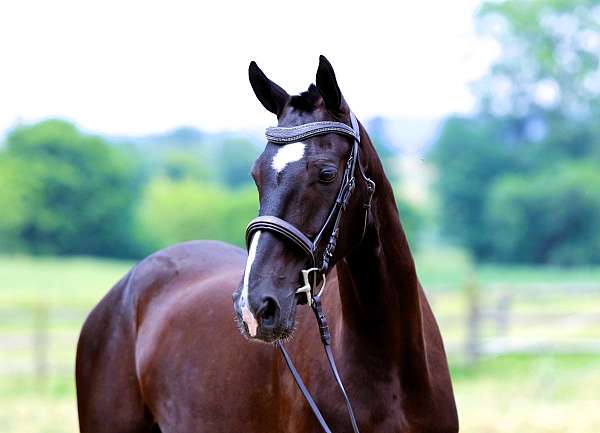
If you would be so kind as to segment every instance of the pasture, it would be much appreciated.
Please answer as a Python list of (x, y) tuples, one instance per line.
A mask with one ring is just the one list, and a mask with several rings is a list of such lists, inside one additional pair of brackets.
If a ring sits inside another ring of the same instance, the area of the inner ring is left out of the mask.
[[(492, 266), (474, 269), (462, 254), (450, 251), (420, 252), (416, 258), (421, 278), (430, 295), (451, 353), (451, 366), (463, 432), (593, 433), (600, 424), (600, 374), (600, 354), (585, 350), (572, 353), (557, 344), (556, 350), (534, 350), (496, 355), (485, 355), (474, 362), (468, 362), (462, 352), (469, 303), (465, 288), (477, 284), (483, 298), (493, 304), (495, 297), (485, 291), (497, 286), (516, 287), (541, 286), (555, 284), (592, 287), (572, 297), (565, 293), (519, 299), (520, 293), (515, 293), (508, 331), (504, 329), (506, 339), (544, 338), (549, 341), (600, 341), (600, 324), (595, 318), (600, 309), (600, 290), (593, 287), (600, 282), (600, 269), (571, 269), (517, 268)], [(126, 273), (132, 264), (128, 262), (82, 258), (50, 258), (4, 257), (0, 259), (0, 431), (8, 433), (59, 432), (77, 432), (77, 421), (73, 374), (74, 346), (84, 316), (113, 283)], [(498, 332), (496, 320), (482, 323), (481, 339), (491, 338)]]

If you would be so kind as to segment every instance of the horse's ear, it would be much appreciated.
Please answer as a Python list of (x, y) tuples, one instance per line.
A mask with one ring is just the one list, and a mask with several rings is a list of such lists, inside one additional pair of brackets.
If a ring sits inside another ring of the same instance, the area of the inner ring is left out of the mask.
[(342, 95), (337, 82), (333, 68), (328, 60), (322, 55), (319, 56), (319, 64), (316, 76), (316, 85), (324, 101), (326, 107), (330, 112), (338, 113), (341, 109), (342, 99)]
[(267, 77), (254, 61), (251, 61), (249, 67), (249, 80), (256, 96), (261, 103), (266, 109), (279, 117), (283, 109), (289, 98), (289, 96), (285, 90), (267, 78)]

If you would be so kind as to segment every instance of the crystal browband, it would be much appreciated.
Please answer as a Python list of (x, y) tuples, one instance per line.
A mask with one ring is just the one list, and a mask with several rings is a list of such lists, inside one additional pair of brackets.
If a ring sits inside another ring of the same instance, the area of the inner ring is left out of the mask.
[(346, 135), (355, 139), (360, 140), (353, 128), (341, 122), (325, 121), (319, 121), (292, 127), (268, 127), (265, 134), (268, 141), (278, 144), (284, 144), (301, 141), (308, 138), (329, 133), (336, 133)]

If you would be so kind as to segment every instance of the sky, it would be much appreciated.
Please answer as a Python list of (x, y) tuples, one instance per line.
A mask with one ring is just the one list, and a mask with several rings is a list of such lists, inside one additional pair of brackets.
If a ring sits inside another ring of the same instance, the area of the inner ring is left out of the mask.
[(477, 0), (433, 1), (294, 1), (132, 1), (8, 0), (0, 3), (0, 134), (19, 124), (56, 116), (72, 120), (85, 130), (115, 135), (158, 134), (183, 124), (212, 132), (263, 128), (276, 122), (274, 116), (263, 109), (254, 96), (247, 78), (248, 63), (254, 59), (268, 76), (292, 94), (305, 90), (315, 77), (319, 53), (327, 56), (334, 68), (342, 91), (359, 118), (379, 116), (410, 118), (438, 118), (453, 112), (468, 113), (474, 109), (474, 100), (469, 90), (469, 83), (483, 75), (498, 52), (496, 44), (477, 35), (473, 17), (479, 4)]

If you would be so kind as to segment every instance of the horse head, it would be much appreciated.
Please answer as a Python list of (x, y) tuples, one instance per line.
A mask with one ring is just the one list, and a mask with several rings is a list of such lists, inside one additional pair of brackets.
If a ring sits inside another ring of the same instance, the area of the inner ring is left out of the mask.
[[(322, 278), (336, 262), (347, 255), (361, 240), (368, 218), (367, 206), (373, 193), (374, 185), (365, 175), (365, 162), (360, 162), (359, 142), (360, 128), (340, 90), (332, 66), (325, 57), (321, 55), (315, 84), (299, 95), (290, 96), (284, 89), (270, 80), (253, 61), (249, 65), (250, 83), (258, 99), (266, 109), (277, 116), (278, 126), (270, 136), (267, 130), (267, 145), (252, 167), (252, 176), (258, 189), (260, 203), (258, 220), (264, 224), (254, 224), (248, 234), (248, 257), (242, 282), (234, 294), (234, 308), (243, 335), (266, 342), (273, 342), (290, 337), (294, 328), (297, 304), (305, 299), (297, 289), (307, 281), (302, 281), (302, 270), (316, 269)], [(306, 127), (319, 133), (302, 135), (301, 130)], [(303, 236), (306, 241), (294, 243), (289, 239)], [(331, 130), (316, 130), (322, 126), (332, 126)], [(291, 136), (287, 143), (285, 133)], [(270, 225), (269, 217), (276, 221)]]

